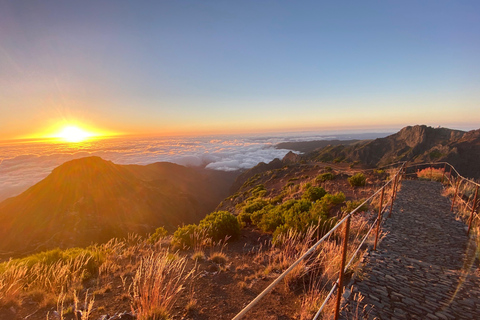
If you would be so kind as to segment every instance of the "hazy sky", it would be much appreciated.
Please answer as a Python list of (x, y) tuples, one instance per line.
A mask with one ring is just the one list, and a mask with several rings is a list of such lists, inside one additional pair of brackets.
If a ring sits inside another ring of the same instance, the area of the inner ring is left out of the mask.
[(345, 128), (396, 128), (416, 124), (440, 125), (455, 128), (480, 128), (480, 1), (197, 1), (29, 1), (1, 0), (0, 5), (0, 139), (24, 137), (46, 132), (59, 123), (73, 122), (104, 130), (133, 133), (216, 133)]

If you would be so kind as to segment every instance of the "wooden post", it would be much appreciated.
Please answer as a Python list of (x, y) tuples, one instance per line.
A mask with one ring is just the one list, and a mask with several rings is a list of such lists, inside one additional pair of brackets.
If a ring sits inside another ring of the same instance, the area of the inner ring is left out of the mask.
[(334, 319), (338, 320), (339, 316), (341, 298), (343, 293), (343, 281), (344, 271), (346, 259), (347, 247), (348, 241), (348, 237), (350, 225), (351, 216), (348, 216), (345, 227), (344, 231), (343, 248), (341, 264), (338, 282), (337, 299), (336, 303)]
[(452, 173), (452, 166), (450, 166), (448, 178), (450, 184), (452, 184), (451, 179), (452, 181), (451, 171)]
[(477, 186), (474, 198), (472, 205), (472, 209), (470, 217), (469, 222), (467, 233), (468, 234), (469, 234), (471, 227), (473, 219), (473, 217), (475, 213), (477, 198), (478, 194), (479, 186)]
[(459, 180), (456, 185), (454, 196), (452, 202), (451, 208), (450, 211), (453, 212), (453, 210), (457, 194), (458, 190), (461, 180), (459, 178)]
[(382, 190), (380, 201), (378, 216), (377, 221), (376, 234), (375, 239), (374, 246), (373, 250), (375, 251), (376, 250), (379, 234), (381, 218), (381, 215), (383, 207), (383, 200), (385, 187)]
[(396, 197), (396, 191), (397, 181), (399, 178), (400, 177), (396, 176), (393, 187), (392, 191), (391, 202), (390, 209), (388, 217), (390, 217), (392, 213), (393, 208), (393, 204)]
[(398, 175), (395, 179), (395, 183), (393, 185), (393, 199), (394, 201), (397, 200), (397, 194), (398, 184), (398, 180), (400, 180), (400, 178)]
[(445, 173), (446, 168), (446, 164), (444, 164), (444, 166), (443, 170), (441, 183), (443, 184), (444, 183)]

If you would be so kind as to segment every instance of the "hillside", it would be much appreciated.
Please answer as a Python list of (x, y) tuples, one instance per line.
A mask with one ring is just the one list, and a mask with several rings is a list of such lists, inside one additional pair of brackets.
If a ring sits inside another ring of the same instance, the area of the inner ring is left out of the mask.
[(142, 234), (153, 231), (157, 226), (164, 226), (171, 231), (181, 224), (197, 222), (216, 207), (219, 201), (227, 195), (226, 191), (237, 174), (189, 168), (170, 163), (155, 163), (147, 166), (131, 165), (118, 165), (97, 157), (88, 157), (68, 162), (58, 167), (47, 177), (21, 194), (0, 203), (0, 250), (5, 252), (39, 250), (58, 246), (67, 247), (107, 241), (113, 237), (126, 236), (130, 231)]
[(404, 127), (398, 132), (387, 137), (361, 141), (353, 144), (343, 144), (333, 143), (315, 150), (302, 156), (302, 160), (307, 161), (360, 163), (369, 167), (381, 166), (400, 161), (429, 162), (447, 161), (457, 168), (462, 175), (476, 178), (480, 177), (480, 167), (475, 164), (480, 154), (480, 129), (467, 132), (443, 128), (435, 128), (422, 125)]

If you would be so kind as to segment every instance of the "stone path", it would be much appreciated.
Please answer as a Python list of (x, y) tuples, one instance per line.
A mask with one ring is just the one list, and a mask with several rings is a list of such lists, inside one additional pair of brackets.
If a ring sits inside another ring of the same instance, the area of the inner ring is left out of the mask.
[[(355, 278), (351, 291), (341, 315), (341, 319), (480, 319), (480, 274), (477, 266), (472, 260), (474, 245), (467, 237), (465, 223), (454, 220), (454, 215), (450, 211), (450, 201), (441, 195), (442, 187), (440, 183), (427, 181), (407, 180), (402, 182), (402, 186), (397, 198), (392, 215), (381, 228), (388, 233), (378, 246), (377, 252), (370, 252), (365, 258), (361, 274)], [(358, 299), (360, 293), (363, 299)]]

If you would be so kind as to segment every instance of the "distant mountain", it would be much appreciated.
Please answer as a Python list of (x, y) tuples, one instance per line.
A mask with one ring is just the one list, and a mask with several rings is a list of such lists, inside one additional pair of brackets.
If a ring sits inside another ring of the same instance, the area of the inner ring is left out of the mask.
[(328, 162), (337, 162), (341, 161), (352, 162), (356, 161), (371, 167), (380, 166), (400, 161), (426, 162), (447, 161), (453, 165), (464, 175), (470, 177), (480, 177), (480, 168), (478, 161), (480, 154), (480, 129), (467, 132), (443, 128), (435, 128), (422, 125), (404, 127), (399, 132), (386, 137), (373, 140), (367, 140), (348, 145), (330, 145), (316, 150), (304, 156), (304, 160)]
[(157, 226), (164, 226), (172, 231), (179, 225), (197, 222), (214, 209), (221, 199), (228, 195), (228, 190), (237, 174), (203, 169), (190, 168), (170, 163), (156, 163), (144, 166), (136, 165), (118, 165), (97, 157), (88, 157), (67, 162), (53, 170), (50, 175), (18, 196), (7, 199), (0, 203), (0, 250), (10, 252), (23, 252), (60, 246), (66, 247), (106, 241), (113, 237), (125, 236), (130, 232), (144, 233), (153, 231)]
[(348, 145), (361, 141), (359, 140), (316, 140), (314, 141), (288, 142), (279, 143), (275, 147), (278, 149), (285, 149), (297, 151), (307, 153), (323, 147), (337, 145)]

